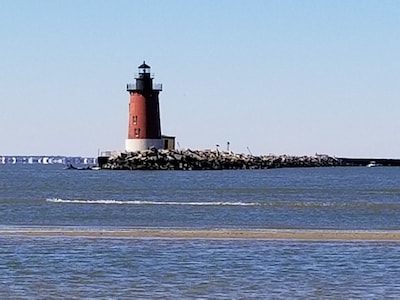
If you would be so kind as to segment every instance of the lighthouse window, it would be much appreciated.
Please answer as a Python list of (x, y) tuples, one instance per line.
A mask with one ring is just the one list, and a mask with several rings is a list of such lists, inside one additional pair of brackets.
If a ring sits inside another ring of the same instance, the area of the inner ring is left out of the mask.
[(135, 128), (134, 131), (135, 137), (139, 137), (140, 133), (140, 128)]
[(132, 116), (132, 120), (133, 124), (137, 124), (137, 116)]

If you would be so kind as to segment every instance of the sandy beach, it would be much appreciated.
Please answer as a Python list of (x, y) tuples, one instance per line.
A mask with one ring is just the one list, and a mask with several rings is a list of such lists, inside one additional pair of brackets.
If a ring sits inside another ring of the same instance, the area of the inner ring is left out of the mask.
[(36, 236), (53, 237), (65, 236), (69, 237), (116, 238), (166, 238), (189, 239), (250, 239), (287, 240), (354, 240), (387, 241), (400, 241), (400, 230), (335, 230), (325, 229), (321, 230), (313, 229), (238, 229), (226, 228), (204, 229), (182, 228), (98, 228), (62, 227), (2, 227), (0, 230), (0, 236)]

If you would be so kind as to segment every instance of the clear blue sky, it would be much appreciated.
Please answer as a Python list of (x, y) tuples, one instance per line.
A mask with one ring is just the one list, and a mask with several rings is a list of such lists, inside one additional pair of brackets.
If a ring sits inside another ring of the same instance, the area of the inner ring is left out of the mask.
[(175, 135), (181, 148), (203, 149), (213, 148), (219, 143), (223, 150), (228, 140), (233, 151), (247, 153), (248, 146), (254, 154), (312, 155), (316, 152), (339, 156), (400, 158), (400, 1), (375, 0), (316, 1), (266, 1), (204, 0), (156, 1), (90, 0), (40, 1), (0, 0), (0, 155), (97, 155), (97, 150), (122, 150), (127, 133), (128, 111), (128, 96), (125, 83), (132, 82), (138, 66), (145, 59), (155, 74), (155, 81), (163, 84), (160, 100), (162, 130), (164, 134)]

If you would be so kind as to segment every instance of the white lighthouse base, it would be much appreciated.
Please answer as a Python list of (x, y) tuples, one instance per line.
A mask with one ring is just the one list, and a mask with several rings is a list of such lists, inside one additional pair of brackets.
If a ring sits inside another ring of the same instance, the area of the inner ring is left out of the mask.
[(162, 140), (160, 139), (126, 139), (125, 142), (125, 149), (127, 152), (131, 152), (145, 150), (154, 147), (157, 149), (162, 149), (163, 147)]

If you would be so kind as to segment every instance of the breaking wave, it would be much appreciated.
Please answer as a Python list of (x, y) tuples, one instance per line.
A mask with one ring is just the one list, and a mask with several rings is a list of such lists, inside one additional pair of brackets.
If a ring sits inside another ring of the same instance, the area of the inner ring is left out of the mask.
[(110, 205), (114, 204), (119, 205), (173, 205), (196, 206), (257, 206), (261, 204), (252, 202), (226, 202), (222, 201), (210, 202), (187, 202), (165, 201), (154, 201), (132, 200), (125, 201), (117, 200), (100, 200), (78, 199), (66, 199), (54, 198), (50, 198), (45, 200), (48, 202), (59, 203), (84, 204), (106, 204)]
[(295, 207), (300, 208), (354, 208), (377, 209), (400, 209), (400, 203), (376, 203), (356, 202), (350, 203), (331, 201), (333, 202), (319, 201), (264, 201), (258, 202), (228, 201), (201, 201), (197, 202), (191, 201), (192, 202), (176, 201), (159, 201), (137, 200), (129, 200), (121, 201), (123, 200), (101, 199), (97, 200), (89, 199), (71, 199), (49, 198), (45, 201), (54, 203), (77, 204), (90, 204), (113, 205), (145, 205), (152, 206), (150, 205), (169, 206), (254, 206), (269, 208), (291, 208)]

